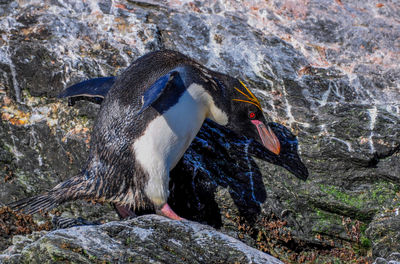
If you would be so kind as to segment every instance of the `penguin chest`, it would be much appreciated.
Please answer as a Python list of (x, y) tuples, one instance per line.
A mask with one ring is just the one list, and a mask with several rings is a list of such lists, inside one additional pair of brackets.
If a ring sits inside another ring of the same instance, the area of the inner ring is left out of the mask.
[(149, 175), (151, 180), (152, 177), (159, 177), (163, 175), (167, 176), (169, 172), (178, 162), (200, 129), (205, 119), (207, 111), (207, 107), (199, 97), (198, 92), (202, 90), (200, 85), (192, 84), (181, 96), (177, 103), (169, 108), (167, 111), (157, 117), (148, 124), (143, 135), (134, 142), (134, 148), (136, 160)]

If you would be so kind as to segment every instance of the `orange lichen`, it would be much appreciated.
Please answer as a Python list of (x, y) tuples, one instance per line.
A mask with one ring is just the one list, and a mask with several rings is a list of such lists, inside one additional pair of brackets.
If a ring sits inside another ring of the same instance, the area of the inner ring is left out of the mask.
[(302, 3), (300, 4), (299, 5), (299, 1), (285, 1), (283, 4), (281, 9), (276, 11), (279, 14), (287, 15), (287, 18), (290, 19), (292, 15), (295, 19), (305, 19), (307, 16), (307, 5), (309, 4), (309, 0), (304, 0), (300, 2)]
[(117, 3), (113, 5), (115, 6), (114, 7), (125, 10), (129, 10), (128, 9), (125, 4)]
[(298, 71), (298, 73), (299, 77), (303, 75), (310, 75), (311, 73), (311, 69), (313, 68), (309, 65), (307, 65), (305, 66)]
[(343, 4), (341, 0), (335, 0), (338, 5), (343, 6)]
[(195, 3), (191, 2), (189, 2), (188, 5), (194, 12), (200, 13), (201, 11), (196, 5)]
[(85, 143), (88, 145), (90, 141), (90, 132), (89, 128), (81, 126), (82, 125), (77, 125), (77, 126), (68, 131), (65, 136), (61, 139), (63, 141), (61, 142), (66, 142), (68, 138), (73, 137), (85, 138)]
[(9, 122), (14, 125), (20, 126), (28, 124), (30, 116), (30, 113), (24, 112), (12, 106), (11, 107), (5, 106), (2, 107), (2, 112), (3, 112), (1, 116), (2, 120), (8, 121)]

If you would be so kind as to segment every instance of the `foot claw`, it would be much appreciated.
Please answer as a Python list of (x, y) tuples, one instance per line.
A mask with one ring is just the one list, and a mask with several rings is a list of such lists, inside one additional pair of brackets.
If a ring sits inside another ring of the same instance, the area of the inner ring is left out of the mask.
[(130, 209), (129, 207), (121, 205), (114, 204), (116, 210), (121, 219), (127, 219), (136, 217), (136, 216), (135, 212)]
[(64, 229), (77, 226), (96, 225), (100, 225), (101, 223), (97, 221), (94, 221), (94, 222), (86, 220), (80, 217), (76, 218), (70, 218), (58, 216), (54, 216), (52, 219), (52, 222), (54, 229)]

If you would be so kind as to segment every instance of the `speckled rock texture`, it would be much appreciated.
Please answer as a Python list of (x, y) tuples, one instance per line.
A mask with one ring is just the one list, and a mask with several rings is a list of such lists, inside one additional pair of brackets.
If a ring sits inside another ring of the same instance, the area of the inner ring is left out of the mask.
[[(331, 0), (207, 1), (61, 1), (7, 1), (0, 1), (0, 96), (1, 112), (0, 135), (0, 205), (42, 192), (79, 172), (87, 155), (91, 129), (100, 105), (82, 101), (73, 107), (56, 97), (65, 87), (88, 78), (117, 75), (135, 59), (150, 51), (168, 48), (180, 51), (210, 68), (242, 79), (258, 96), (269, 119), (286, 125), (298, 136), (301, 156), (310, 171), (310, 178), (304, 183), (264, 156), (260, 147), (210, 122), (206, 123), (178, 165), (171, 173), (170, 204), (177, 213), (188, 219), (212, 226), (223, 232), (289, 263), (310, 262), (314, 263), (392, 261), (389, 257), (400, 252), (399, 235), (400, 211), (400, 27), (399, 20), (400, 8), (396, 1)], [(110, 205), (93, 205), (80, 201), (63, 206), (51, 213), (106, 222), (119, 219)], [(0, 249), (10, 246), (12, 232), (0, 223)]]
[(171, 220), (157, 215), (140, 216), (132, 220), (116, 222), (110, 222), (106, 224), (97, 226), (84, 226), (58, 230), (47, 233), (40, 238), (33, 236), (29, 239), (15, 239), (15, 245), (4, 254), (0, 256), (0, 263), (48, 263), (50, 259), (54, 263), (176, 263), (250, 263), (283, 264), (279, 260), (260, 251), (250, 247), (238, 240), (221, 233), (210, 227), (195, 222)]

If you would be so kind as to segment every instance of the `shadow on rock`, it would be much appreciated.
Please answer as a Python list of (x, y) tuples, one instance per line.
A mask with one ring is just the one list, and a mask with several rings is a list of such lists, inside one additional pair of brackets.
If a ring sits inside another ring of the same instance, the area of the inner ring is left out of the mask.
[(291, 136), (293, 140), (282, 144), (281, 156), (277, 156), (267, 151), (259, 144), (237, 136), (232, 132), (212, 122), (207, 120), (183, 158), (171, 173), (170, 191), (171, 191), (169, 203), (183, 216), (199, 222), (204, 222), (217, 228), (222, 226), (220, 205), (226, 206), (224, 212), (237, 209), (240, 215), (250, 224), (254, 223), (261, 212), (261, 204), (266, 201), (267, 196), (260, 169), (256, 164), (251, 155), (274, 164), (282, 166), (298, 176), (305, 179), (308, 175), (307, 169), (303, 164), (297, 154), (297, 140), (286, 128), (278, 124), (271, 124), (277, 135), (287, 138)]

